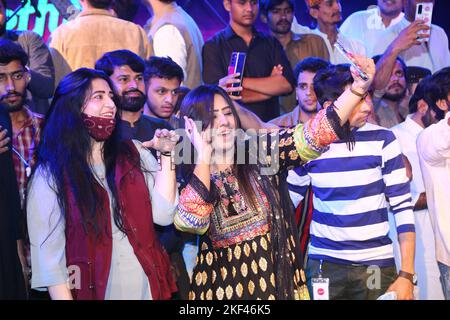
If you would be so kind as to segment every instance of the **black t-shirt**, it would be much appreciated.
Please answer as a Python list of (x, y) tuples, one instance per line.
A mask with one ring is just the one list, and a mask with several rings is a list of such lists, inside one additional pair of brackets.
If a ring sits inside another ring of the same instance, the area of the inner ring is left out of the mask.
[[(245, 42), (242, 38), (235, 33), (229, 25), (227, 28), (219, 32), (204, 44), (202, 53), (203, 63), (203, 81), (207, 84), (218, 84), (219, 80), (228, 74), (228, 67), (232, 52), (246, 52), (247, 55), (244, 70), (244, 77), (258, 78), (270, 76), (274, 66), (279, 64), (283, 66), (283, 75), (295, 89), (296, 81), (291, 66), (281, 45), (277, 39), (273, 37), (254, 30), (254, 36), (249, 46)], [(264, 121), (268, 121), (280, 115), (280, 107), (278, 97), (273, 97), (265, 101), (245, 104), (245, 106), (256, 114)]]

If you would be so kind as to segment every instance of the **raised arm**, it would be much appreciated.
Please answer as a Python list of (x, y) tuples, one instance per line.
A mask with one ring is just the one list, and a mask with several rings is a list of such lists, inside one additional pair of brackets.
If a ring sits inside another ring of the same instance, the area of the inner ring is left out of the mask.
[(179, 205), (174, 220), (175, 227), (179, 230), (197, 234), (203, 234), (208, 230), (210, 221), (210, 215), (213, 211), (213, 195), (211, 190), (210, 177), (210, 164), (212, 151), (210, 141), (207, 132), (200, 133), (193, 120), (185, 117), (186, 129), (186, 135), (194, 146), (197, 152), (197, 157), (196, 166), (192, 175), (185, 188), (181, 191)]
[(418, 38), (426, 38), (430, 36), (427, 34), (417, 34), (421, 31), (430, 29), (424, 24), (423, 20), (416, 20), (401, 32), (388, 47), (376, 65), (376, 75), (373, 82), (374, 89), (383, 91), (387, 85), (391, 76), (392, 71), (395, 65), (397, 57), (404, 51), (415, 45), (422, 45)]

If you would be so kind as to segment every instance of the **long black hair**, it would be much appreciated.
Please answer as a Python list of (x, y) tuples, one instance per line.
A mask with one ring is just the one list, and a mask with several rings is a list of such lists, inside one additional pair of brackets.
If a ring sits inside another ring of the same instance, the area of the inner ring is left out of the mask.
[[(89, 163), (92, 153), (92, 140), (83, 123), (81, 116), (82, 110), (92, 90), (92, 83), (94, 79), (101, 79), (107, 82), (113, 91), (114, 86), (104, 72), (85, 68), (81, 68), (64, 77), (57, 88), (49, 111), (47, 115), (37, 154), (37, 162), (36, 169), (41, 168), (48, 181), (54, 181), (53, 189), (57, 195), (59, 205), (63, 215), (69, 207), (68, 191), (72, 192), (81, 213), (83, 225), (86, 232), (94, 232), (97, 236), (107, 229), (107, 216), (96, 187), (97, 182)], [(120, 143), (119, 131), (120, 121), (120, 115), (117, 111), (115, 116), (117, 124), (111, 135), (104, 143), (102, 151), (106, 173), (106, 179), (113, 196), (113, 203), (118, 204), (118, 194), (115, 182), (115, 167), (117, 156), (120, 152), (128, 152), (125, 144)], [(119, 209), (115, 204), (113, 208), (114, 222), (122, 232), (126, 232)], [(113, 99), (117, 106), (117, 96), (114, 92)]]
[[(214, 96), (219, 95), (224, 98), (231, 110), (236, 124), (236, 129), (242, 129), (240, 120), (232, 100), (229, 96), (221, 87), (212, 85), (202, 85), (189, 92), (184, 98), (180, 110), (180, 116), (181, 120), (185, 116), (195, 121), (201, 121), (202, 125), (202, 131), (213, 124), (214, 118)], [(231, 168), (237, 178), (240, 191), (249, 205), (255, 210), (257, 208), (254, 190), (250, 182), (250, 172), (255, 169), (253, 166), (245, 163), (234, 163)], [(189, 166), (184, 171), (184, 177), (189, 176), (194, 170), (193, 166)], [(239, 149), (236, 145), (240, 142), (236, 140), (235, 142), (234, 157), (235, 161), (238, 158), (237, 153)], [(230, 206), (230, 211), (235, 210)]]

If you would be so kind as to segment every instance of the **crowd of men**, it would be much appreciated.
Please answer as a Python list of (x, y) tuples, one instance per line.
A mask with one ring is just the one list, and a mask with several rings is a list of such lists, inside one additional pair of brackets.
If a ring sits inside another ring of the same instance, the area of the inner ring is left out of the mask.
[[(416, 299), (450, 299), (450, 199), (447, 195), (450, 187), (450, 54), (447, 33), (439, 26), (415, 19), (416, 3), (434, 3), (435, 0), (377, 0), (374, 7), (351, 14), (342, 24), (342, 3), (338, 0), (306, 0), (309, 13), (316, 23), (315, 29), (304, 26), (295, 17), (295, 0), (223, 0), (223, 6), (229, 14), (229, 24), (205, 43), (196, 22), (173, 0), (146, 0), (153, 16), (144, 27), (117, 17), (111, 0), (80, 0), (82, 10), (78, 16), (54, 30), (47, 45), (35, 32), (6, 30), (6, 1), (2, 0), (0, 6), (0, 156), (1, 164), (0, 211), (0, 299), (23, 298), (21, 287), (25, 287), (29, 299), (46, 298), (45, 294), (30, 285), (29, 245), (25, 209), (27, 182), (35, 164), (40, 137), (55, 89), (63, 77), (82, 66), (106, 72), (120, 98), (118, 106), (121, 111), (121, 135), (124, 139), (151, 140), (157, 129), (176, 129), (181, 125), (177, 114), (184, 95), (201, 84), (221, 85), (231, 93), (230, 84), (239, 82), (237, 101), (263, 121), (282, 127), (291, 127), (307, 121), (322, 108), (326, 108), (353, 82), (347, 60), (334, 47), (336, 41), (352, 53), (374, 58), (377, 69), (372, 88), (348, 126), (349, 141), (333, 143), (329, 150), (303, 167), (290, 171), (287, 179), (293, 205), (301, 217), (297, 219), (302, 236), (308, 239), (307, 278), (330, 278), (330, 299), (377, 299), (380, 293), (368, 285), (371, 274), (367, 268), (375, 266), (381, 270), (381, 284), (396, 291), (400, 299), (405, 298), (410, 287), (417, 286)], [(171, 259), (178, 286), (177, 298), (186, 299), (197, 254), (196, 237), (180, 232), (170, 226), (158, 229), (160, 238)], [(246, 60), (243, 75), (228, 73), (232, 52), (246, 52)], [(268, 26), (269, 33), (260, 32), (254, 27), (258, 18)], [(24, 280), (12, 274), (14, 267), (22, 270)]]

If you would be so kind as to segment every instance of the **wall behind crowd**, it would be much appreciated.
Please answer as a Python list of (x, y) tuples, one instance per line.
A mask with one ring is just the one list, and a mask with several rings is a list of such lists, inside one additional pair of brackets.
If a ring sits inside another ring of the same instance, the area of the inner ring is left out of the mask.
[[(38, 0), (38, 8), (42, 15), (41, 18), (37, 18), (34, 11), (29, 1), (7, 25), (8, 29), (29, 30), (33, 30), (42, 36), (46, 41), (50, 34), (59, 24), (63, 23), (63, 19), (61, 14), (52, 3), (54, 2), (63, 3), (72, 3), (74, 7), (69, 7), (72, 13), (78, 5), (78, 0), (60, 0), (56, 1), (46, 0)], [(178, 0), (177, 3), (183, 7), (196, 21), (200, 28), (205, 39), (208, 39), (219, 30), (225, 27), (228, 22), (228, 14), (224, 9), (222, 4), (223, 0)], [(120, 17), (131, 20), (141, 25), (145, 24), (150, 14), (143, 4), (141, 0), (117, 0), (117, 11)], [(442, 27), (450, 37), (450, 21), (448, 18), (448, 13), (450, 9), (450, 0), (436, 0), (435, 9), (433, 13), (433, 23)], [(343, 8), (343, 17), (344, 19), (353, 12), (366, 9), (368, 6), (376, 4), (376, 0), (341, 0)], [(303, 0), (296, 0), (297, 4), (296, 13), (296, 17), (302, 25), (312, 26), (313, 22), (307, 11), (306, 6)], [(20, 0), (12, 0), (8, 2), (8, 13), (11, 13), (19, 4)], [(260, 21), (258, 24), (260, 29), (265, 30), (265, 26)]]

